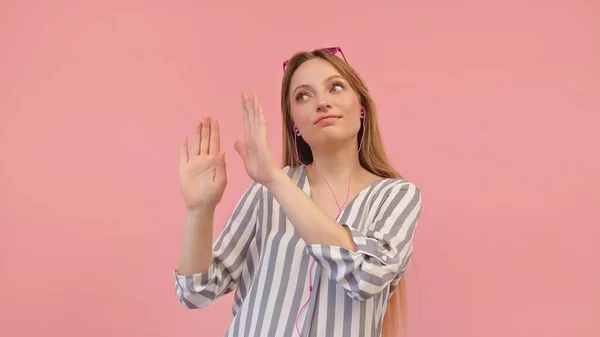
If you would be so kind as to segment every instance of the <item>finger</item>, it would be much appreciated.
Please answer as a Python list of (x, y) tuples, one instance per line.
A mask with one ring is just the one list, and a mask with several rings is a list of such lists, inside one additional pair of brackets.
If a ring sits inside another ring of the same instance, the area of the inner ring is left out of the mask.
[(257, 130), (260, 130), (260, 133), (261, 137), (266, 137), (267, 130), (266, 129), (266, 121), (260, 101), (258, 95), (255, 96), (256, 104), (256, 120)]
[(188, 152), (188, 148), (187, 137), (184, 137), (184, 139), (180, 147), (180, 164), (182, 165), (188, 162), (189, 157)]
[(210, 144), (208, 152), (210, 154), (215, 154), (219, 153), (220, 149), (220, 133), (218, 120), (215, 119), (211, 124), (210, 139)]
[(257, 122), (260, 126), (261, 125), (264, 123), (264, 116), (262, 108), (258, 95), (256, 93), (255, 97), (256, 107), (256, 114)]
[(257, 119), (258, 121), (257, 107), (256, 102), (257, 104), (256, 94), (253, 93), (250, 97), (250, 101), (249, 101), (251, 113), (250, 116), (250, 129), (252, 133), (252, 134), (256, 135), (260, 129), (258, 127)]
[(208, 154), (208, 150), (210, 145), (210, 117), (204, 117), (202, 126), (201, 135), (200, 150), (200, 154)]
[(245, 139), (248, 139), (249, 133), (250, 135), (249, 124), (248, 111), (246, 103), (247, 99), (246, 93), (244, 91), (242, 94), (242, 101), (241, 99), (242, 107), (242, 112), (244, 125)]
[(258, 101), (257, 96), (254, 92), (252, 95), (252, 107), (253, 113), (252, 120), (254, 129), (257, 133), (260, 130), (258, 120), (259, 120), (258, 107)]
[(257, 115), (257, 109), (258, 105), (257, 104), (258, 102), (257, 97), (255, 93), (253, 93), (252, 96), (252, 100), (251, 100), (253, 112), (255, 118)]
[(245, 163), (247, 159), (248, 155), (246, 146), (245, 146), (244, 142), (237, 140), (234, 144), (234, 148), (236, 151), (240, 156), (244, 162)]
[(201, 130), (202, 122), (199, 123), (199, 124), (195, 126), (191, 147), (191, 155), (198, 155), (200, 150), (200, 144)]
[(252, 97), (250, 94), (246, 93), (246, 96), (245, 103), (248, 114), (249, 120), (251, 121), (253, 117), (254, 113), (253, 108), (253, 102)]

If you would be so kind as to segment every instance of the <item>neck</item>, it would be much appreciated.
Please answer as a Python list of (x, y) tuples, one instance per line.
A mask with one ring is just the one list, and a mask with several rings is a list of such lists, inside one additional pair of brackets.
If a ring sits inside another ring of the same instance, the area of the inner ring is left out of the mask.
[(352, 182), (361, 177), (361, 174), (365, 171), (360, 164), (357, 155), (358, 147), (350, 147), (343, 149), (339, 149), (335, 151), (313, 151), (313, 162), (309, 166), (307, 173), (309, 181), (312, 185), (325, 185), (323, 178), (332, 186), (347, 186), (351, 174)]

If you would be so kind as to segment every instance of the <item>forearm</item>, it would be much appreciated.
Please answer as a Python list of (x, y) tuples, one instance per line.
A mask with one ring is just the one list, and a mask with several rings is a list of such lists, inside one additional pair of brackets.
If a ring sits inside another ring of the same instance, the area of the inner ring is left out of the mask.
[(277, 201), (296, 230), (307, 244), (317, 244), (338, 246), (355, 252), (356, 247), (351, 235), (343, 226), (332, 219), (321, 209), (315, 204), (313, 200), (302, 191), (285, 173), (281, 172), (269, 184), (265, 185)]
[(190, 275), (205, 272), (209, 269), (212, 264), (213, 259), (212, 244), (214, 211), (214, 208), (192, 211), (187, 211), (186, 220), (183, 242), (177, 272), (182, 275)]

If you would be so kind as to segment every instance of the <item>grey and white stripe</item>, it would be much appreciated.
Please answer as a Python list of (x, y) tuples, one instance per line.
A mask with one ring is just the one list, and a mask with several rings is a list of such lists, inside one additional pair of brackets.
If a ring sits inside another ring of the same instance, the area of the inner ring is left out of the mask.
[[(386, 178), (376, 182), (361, 191), (344, 209), (337, 221), (350, 230), (357, 247), (356, 253), (340, 247), (306, 243), (297, 234), (275, 199), (262, 185), (254, 183), (246, 190), (213, 246), (214, 262), (207, 272), (189, 276), (180, 275), (174, 270), (175, 290), (182, 304), (188, 308), (206, 308), (221, 296), (235, 290), (231, 324), (226, 333), (227, 337), (298, 336), (295, 319), (310, 295), (310, 301), (298, 319), (301, 336), (326, 336), (347, 337), (380, 336), (383, 318), (387, 303), (411, 259), (413, 237), (421, 212), (421, 197), (419, 189), (412, 183), (406, 180)], [(283, 169), (309, 197), (311, 193), (304, 166), (293, 167), (287, 166)], [(313, 276), (313, 293), (309, 294), (309, 267), (316, 260)]]

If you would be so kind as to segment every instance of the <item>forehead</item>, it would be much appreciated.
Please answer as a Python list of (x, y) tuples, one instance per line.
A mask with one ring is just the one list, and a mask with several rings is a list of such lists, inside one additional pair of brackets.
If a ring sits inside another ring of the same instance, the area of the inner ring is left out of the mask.
[(293, 88), (299, 85), (309, 84), (308, 85), (321, 83), (328, 78), (334, 75), (341, 75), (334, 66), (327, 61), (320, 58), (315, 58), (305, 62), (297, 68), (292, 77), (290, 85)]

